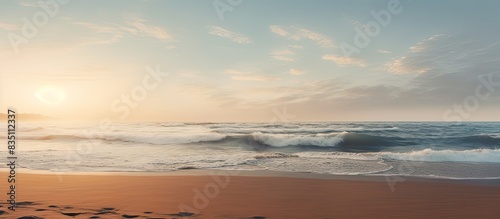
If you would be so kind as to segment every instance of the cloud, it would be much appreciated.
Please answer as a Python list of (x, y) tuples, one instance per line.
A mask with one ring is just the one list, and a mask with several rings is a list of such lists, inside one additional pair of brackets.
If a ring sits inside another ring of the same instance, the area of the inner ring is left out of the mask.
[[(135, 18), (130, 20), (125, 21), (125, 25), (111, 24), (97, 23), (82, 21), (74, 21), (69, 18), (69, 22), (74, 25), (79, 25), (87, 30), (74, 37), (77, 39), (81, 39), (81, 45), (104, 44), (108, 44), (118, 42), (122, 39), (129, 36), (140, 36), (153, 38), (163, 42), (173, 42), (173, 37), (164, 28), (148, 24), (146, 20), (139, 18)], [(176, 46), (169, 45), (164, 48), (173, 48)]]
[(287, 49), (282, 49), (278, 50), (272, 50), (270, 54), (271, 58), (282, 61), (288, 62), (292, 62), (296, 60), (295, 56), (295, 52), (291, 50)]
[(307, 29), (306, 29), (303, 28), (298, 30), (299, 35), (295, 35), (297, 36), (312, 40), (316, 42), (319, 46), (327, 48), (336, 48), (336, 46), (331, 39), (324, 35)]
[[(285, 105), (303, 119), (371, 120), (375, 119), (386, 120), (442, 120), (442, 116), (446, 109), (451, 108), (455, 105), (464, 103), (465, 99), (475, 95), (476, 89), (481, 83), (479, 78), (489, 74), (493, 74), (493, 80), (496, 84), (500, 83), (500, 43), (493, 40), (487, 41), (480, 40), (470, 41), (471, 37), (451, 36), (443, 36), (419, 52), (413, 52), (409, 50), (403, 63), (422, 63), (423, 67), (430, 69), (424, 74), (417, 74), (412, 77), (402, 77), (390, 76), (400, 79), (397, 83), (392, 83), (388, 80), (380, 83), (348, 83), (340, 78), (295, 84), (270, 83), (269, 86), (260, 86), (249, 83), (248, 87), (239, 86), (224, 90), (210, 96), (211, 100), (219, 104), (229, 104), (248, 109), (259, 109)], [(470, 113), (481, 117), (483, 110), (498, 109), (500, 105), (500, 88), (498, 84), (488, 100), (480, 100), (479, 110)], [(227, 70), (226, 74), (234, 76), (233, 80), (257, 80), (257, 77), (250, 77), (251, 73), (234, 70)], [(489, 89), (482, 87), (481, 94), (486, 93)], [(288, 73), (301, 71), (290, 69)], [(341, 60), (348, 63), (353, 61)]]
[[(55, 35), (40, 36), (44, 39), (42, 40), (31, 41), (29, 46), (21, 46), (20, 48), (25, 54), (52, 53), (64, 53), (76, 50), (83, 47), (95, 45), (104, 45), (117, 43), (128, 37), (141, 37), (152, 38), (166, 44), (158, 48), (172, 48), (171, 44), (176, 42), (171, 35), (163, 28), (149, 24), (146, 20), (137, 18), (126, 20), (120, 23), (91, 22), (83, 20), (75, 19), (68, 17), (64, 17), (59, 24), (52, 27), (52, 31), (59, 33)], [(0, 29), (4, 29), (15, 30), (15, 26), (5, 23), (0, 23)], [(19, 35), (20, 27), (16, 30)]]
[(287, 27), (280, 26), (276, 25), (270, 25), (270, 31), (275, 34), (281, 37), (284, 37), (291, 40), (299, 41), (303, 39), (307, 39), (313, 41), (319, 46), (325, 48), (336, 48), (337, 46), (333, 41), (332, 39), (325, 35), (305, 28)]
[(305, 73), (305, 72), (301, 70), (295, 69), (294, 70), (293, 68), (289, 70), (289, 74), (294, 75), (301, 75)]
[(133, 28), (136, 30), (132, 30), (128, 29), (128, 31), (134, 34), (142, 34), (146, 36), (154, 38), (165, 41), (169, 41), (172, 40), (172, 36), (163, 28), (158, 26), (151, 25), (146, 23), (147, 21), (143, 19), (138, 18), (133, 20), (126, 22)]
[(289, 33), (283, 28), (277, 25), (270, 25), (270, 31), (273, 33), (283, 37), (286, 37), (290, 35), (290, 33)]
[(279, 78), (276, 77), (253, 73), (240, 71), (232, 69), (229, 69), (223, 72), (230, 75), (232, 80), (245, 81), (264, 81), (266, 82), (278, 80)]
[(390, 61), (389, 62), (385, 64), (386, 70), (394, 74), (409, 74), (413, 73), (422, 74), (427, 72), (431, 69), (425, 65), (425, 60), (420, 61), (412, 60), (412, 58), (405, 57), (401, 57), (401, 58)]
[(381, 49), (377, 50), (378, 53), (387, 54), (391, 54), (392, 52), (387, 50)]
[(80, 21), (70, 21), (71, 24), (76, 25), (83, 27), (81, 32), (73, 32), (70, 34), (74, 34), (73, 41), (77, 43), (70, 45), (76, 48), (81, 46), (105, 44), (117, 43), (129, 33), (120, 28), (114, 25), (88, 22)]
[(337, 66), (341, 67), (354, 66), (361, 67), (365, 67), (367, 66), (364, 61), (350, 57), (338, 56), (327, 54), (322, 57), (323, 60), (332, 61), (337, 64)]
[[(426, 45), (426, 49), (416, 53), (409, 50), (404, 62), (421, 63), (420, 69), (430, 69), (424, 74), (418, 74), (396, 84), (362, 84), (348, 83), (339, 79), (326, 80), (307, 83), (291, 86), (260, 87), (248, 92), (264, 92), (271, 98), (258, 102), (245, 102), (249, 105), (261, 107), (292, 104), (289, 106), (318, 111), (319, 114), (324, 111), (325, 115), (340, 110), (344, 112), (355, 112), (359, 109), (364, 109), (368, 118), (374, 118), (372, 114), (378, 110), (384, 113), (388, 109), (399, 112), (411, 119), (412, 114), (429, 110), (430, 114), (435, 115), (434, 119), (440, 119), (446, 108), (461, 103), (468, 97), (475, 94), (477, 86), (482, 84), (479, 79), (485, 75), (492, 74), (494, 83), (500, 83), (500, 42), (493, 42), (471, 41), (470, 37), (456, 36), (445, 36)], [(493, 106), (500, 107), (500, 92), (496, 91), (489, 100), (481, 101), (481, 107)], [(351, 63), (355, 61), (340, 58), (337, 62)], [(481, 92), (485, 93), (488, 89), (484, 88)], [(494, 88), (500, 91), (500, 86)], [(237, 71), (233, 74), (242, 74)], [(333, 56), (327, 56), (328, 60)], [(383, 113), (385, 116), (391, 116)]]
[(5, 23), (0, 22), (0, 29), (2, 29), (8, 31), (15, 31), (19, 29), (16, 25)]
[(237, 43), (242, 44), (248, 44), (252, 42), (252, 40), (246, 36), (242, 34), (236, 33), (228, 30), (221, 27), (215, 26), (209, 26), (209, 34), (222, 37), (230, 40)]
[(39, 5), (35, 2), (24, 1), (20, 1), (19, 3), (21, 6), (28, 7), (39, 7)]
[(259, 75), (236, 75), (231, 77), (232, 80), (249, 81), (273, 81), (278, 79), (275, 77)]
[[(410, 47), (408, 54), (399, 58), (391, 60), (385, 64), (385, 67), (388, 72), (395, 74), (421, 74), (426, 73), (437, 67), (439, 67), (433, 63), (437, 62), (437, 61), (456, 57), (454, 56), (450, 56), (447, 54), (442, 53), (442, 49), (447, 50), (452, 47), (458, 46), (460, 45), (450, 45), (448, 40), (451, 38), (442, 35), (434, 35), (430, 37), (423, 40), (415, 45)], [(452, 50), (447, 52), (453, 52)], [(447, 61), (453, 61), (452, 59)]]
[(434, 35), (422, 41), (411, 47), (410, 46), (410, 51), (413, 52), (420, 52), (427, 48), (433, 41), (439, 40), (440, 37), (445, 36), (442, 34), (437, 34), (439, 35)]

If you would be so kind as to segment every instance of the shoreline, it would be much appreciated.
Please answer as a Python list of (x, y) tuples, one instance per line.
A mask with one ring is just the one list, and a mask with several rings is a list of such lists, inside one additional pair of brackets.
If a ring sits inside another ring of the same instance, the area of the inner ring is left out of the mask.
[[(251, 177), (274, 177), (293, 178), (312, 179), (335, 180), (349, 180), (364, 181), (387, 182), (389, 178), (399, 178), (405, 181), (445, 182), (446, 183), (458, 183), (484, 185), (500, 186), (500, 177), (488, 178), (452, 178), (442, 177), (420, 176), (393, 175), (373, 174), (346, 175), (306, 172), (293, 172), (266, 170), (232, 170), (210, 169), (198, 169), (180, 170), (165, 172), (124, 171), (88, 172), (55, 172), (47, 170), (35, 170), (24, 168), (16, 168), (16, 174), (51, 175), (55, 175), (56, 177), (68, 175), (83, 176), (197, 176), (220, 175), (221, 173), (228, 174), (232, 176)], [(8, 172), (9, 168), (0, 168), (0, 173)]]

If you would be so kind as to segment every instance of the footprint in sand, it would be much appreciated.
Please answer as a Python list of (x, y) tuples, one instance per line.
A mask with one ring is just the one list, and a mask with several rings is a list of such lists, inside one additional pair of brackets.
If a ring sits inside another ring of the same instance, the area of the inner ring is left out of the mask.
[(99, 210), (98, 210), (96, 214), (117, 214), (116, 209), (117, 211), (117, 209), (109, 207), (104, 207), (106, 208), (103, 208)]
[(131, 215), (123, 214), (122, 217), (125, 218), (136, 218), (140, 216), (138, 215)]
[(79, 215), (84, 213), (80, 213), (78, 212), (74, 213), (60, 212), (60, 213), (64, 215), (74, 217)]
[(16, 205), (19, 206), (24, 206), (35, 205), (36, 203), (35, 202), (25, 201), (23, 202), (17, 202)]
[(40, 217), (34, 216), (25, 216), (17, 218), (18, 219), (45, 219)]
[(189, 217), (194, 215), (194, 213), (186, 212), (180, 212), (177, 214), (171, 214), (171, 216), (185, 217)]

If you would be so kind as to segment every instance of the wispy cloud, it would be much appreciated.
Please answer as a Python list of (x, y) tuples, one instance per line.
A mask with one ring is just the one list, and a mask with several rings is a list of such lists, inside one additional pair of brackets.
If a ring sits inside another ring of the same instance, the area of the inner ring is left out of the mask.
[(496, 63), (500, 61), (499, 54), (499, 49), (500, 43), (496, 42), (486, 46), (481, 47), (477, 41), (465, 40), (461, 36), (449, 35), (434, 35), (424, 40), (409, 48), (408, 53), (401, 57), (390, 61), (385, 64), (386, 70), (391, 73), (396, 74), (420, 74), (424, 73), (443, 74), (451, 72), (468, 71), (472, 74), (474, 72), (482, 72), (485, 74), (491, 71), (497, 71)]
[[(76, 36), (75, 35), (74, 41), (79, 43), (74, 44), (75, 47), (81, 46), (99, 44), (104, 44), (117, 43), (129, 33), (120, 28), (115, 25), (96, 23), (80, 21), (71, 21), (70, 24), (81, 26), (83, 31)], [(75, 32), (71, 34), (76, 34)]]
[(391, 54), (392, 52), (387, 50), (381, 49), (377, 50), (378, 53), (387, 54)]
[[(156, 39), (163, 42), (173, 42), (173, 38), (164, 28), (157, 26), (148, 24), (147, 20), (139, 18), (134, 18), (124, 22), (125, 25), (97, 23), (82, 21), (76, 21), (69, 19), (69, 23), (83, 27), (86, 31), (82, 32), (82, 35), (77, 36), (77, 38), (81, 38), (85, 42), (81, 45), (104, 44), (115, 43), (128, 36), (137, 36), (148, 37)], [(171, 45), (166, 47), (171, 48)]]
[(292, 68), (292, 69), (289, 70), (289, 74), (294, 75), (302, 75), (306, 72), (301, 70), (300, 70)]
[(271, 32), (278, 35), (283, 37), (287, 37), (290, 36), (290, 33), (288, 32), (283, 28), (277, 25), (270, 25), (270, 28), (269, 28)]
[(306, 39), (314, 41), (318, 46), (326, 48), (336, 48), (337, 46), (332, 39), (325, 35), (305, 28), (287, 27), (285, 27), (277, 25), (270, 25), (270, 31), (275, 34), (281, 37), (284, 37), (288, 39), (299, 41), (303, 39)]
[(326, 36), (322, 34), (306, 29), (303, 28), (298, 30), (298, 34), (294, 36), (301, 38), (301, 37), (304, 38), (315, 41), (319, 46), (327, 48), (335, 48), (336, 46), (336, 44), (330, 39)]
[(232, 69), (229, 69), (224, 72), (225, 73), (231, 75), (231, 79), (233, 80), (244, 81), (274, 81), (280, 79), (276, 77), (259, 74), (257, 74), (249, 72), (240, 71)]
[(340, 56), (338, 56), (327, 54), (322, 57), (323, 60), (332, 61), (338, 66), (341, 67), (354, 66), (361, 67), (365, 67), (367, 66), (365, 62), (362, 60), (350, 57)]
[(295, 56), (295, 52), (289, 49), (278, 49), (280, 50), (275, 50), (271, 51), (270, 56), (271, 58), (282, 61), (291, 62), (296, 60)]
[(27, 7), (38, 7), (40, 6), (36, 3), (38, 2), (26, 1), (21, 1), (18, 3), (22, 6)]
[(405, 56), (400, 58), (390, 61), (385, 64), (386, 69), (391, 73), (396, 74), (405, 74), (416, 73), (420, 74), (428, 72), (431, 68), (425, 66), (427, 65), (420, 65), (417, 63), (412, 63), (412, 59)]
[(427, 48), (430, 42), (437, 40), (441, 37), (445, 35), (442, 34), (436, 34), (438, 35), (434, 35), (422, 41), (411, 47), (410, 46), (410, 51), (413, 52), (420, 52)]
[[(385, 64), (386, 70), (391, 73), (396, 74), (412, 74), (410, 73), (422, 74), (427, 72), (431, 70), (434, 66), (432, 63), (441, 58), (445, 54), (439, 54), (443, 48), (443, 46), (449, 46), (446, 41), (441, 41), (445, 35), (439, 34), (441, 35), (434, 35), (419, 42), (415, 45), (410, 47), (407, 55), (390, 61)], [(436, 52), (440, 52), (439, 53), (431, 54)]]
[(16, 25), (6, 23), (0, 22), (0, 29), (2, 29), (8, 31), (15, 31), (19, 29)]
[(252, 42), (252, 40), (248, 37), (242, 34), (233, 32), (228, 30), (221, 27), (215, 26), (209, 26), (209, 34), (225, 38), (237, 43), (242, 44), (248, 44)]
[(157, 26), (149, 24), (147, 24), (147, 21), (143, 19), (138, 18), (127, 22), (131, 27), (136, 29), (138, 31), (132, 31), (132, 33), (142, 34), (149, 37), (155, 38), (160, 40), (169, 41), (173, 38), (164, 28)]

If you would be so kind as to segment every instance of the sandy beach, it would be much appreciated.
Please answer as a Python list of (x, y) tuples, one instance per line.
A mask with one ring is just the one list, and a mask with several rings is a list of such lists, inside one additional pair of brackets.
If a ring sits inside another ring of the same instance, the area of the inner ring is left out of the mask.
[(185, 171), (181, 173), (163, 175), (159, 174), (92, 174), (84, 175), (64, 174), (59, 177), (54, 174), (19, 173), (16, 194), (17, 207), (15, 212), (7, 209), (8, 203), (2, 202), (1, 218), (20, 218), (24, 216), (37, 216), (32, 218), (261, 218), (433, 218), (498, 218), (499, 213), (500, 187), (498, 180), (487, 181), (467, 182), (448, 180), (434, 180), (406, 178), (402, 181), (395, 184), (392, 191), (384, 177), (332, 176), (305, 174), (256, 174), (236, 173), (221, 171), (203, 171), (195, 172)]

